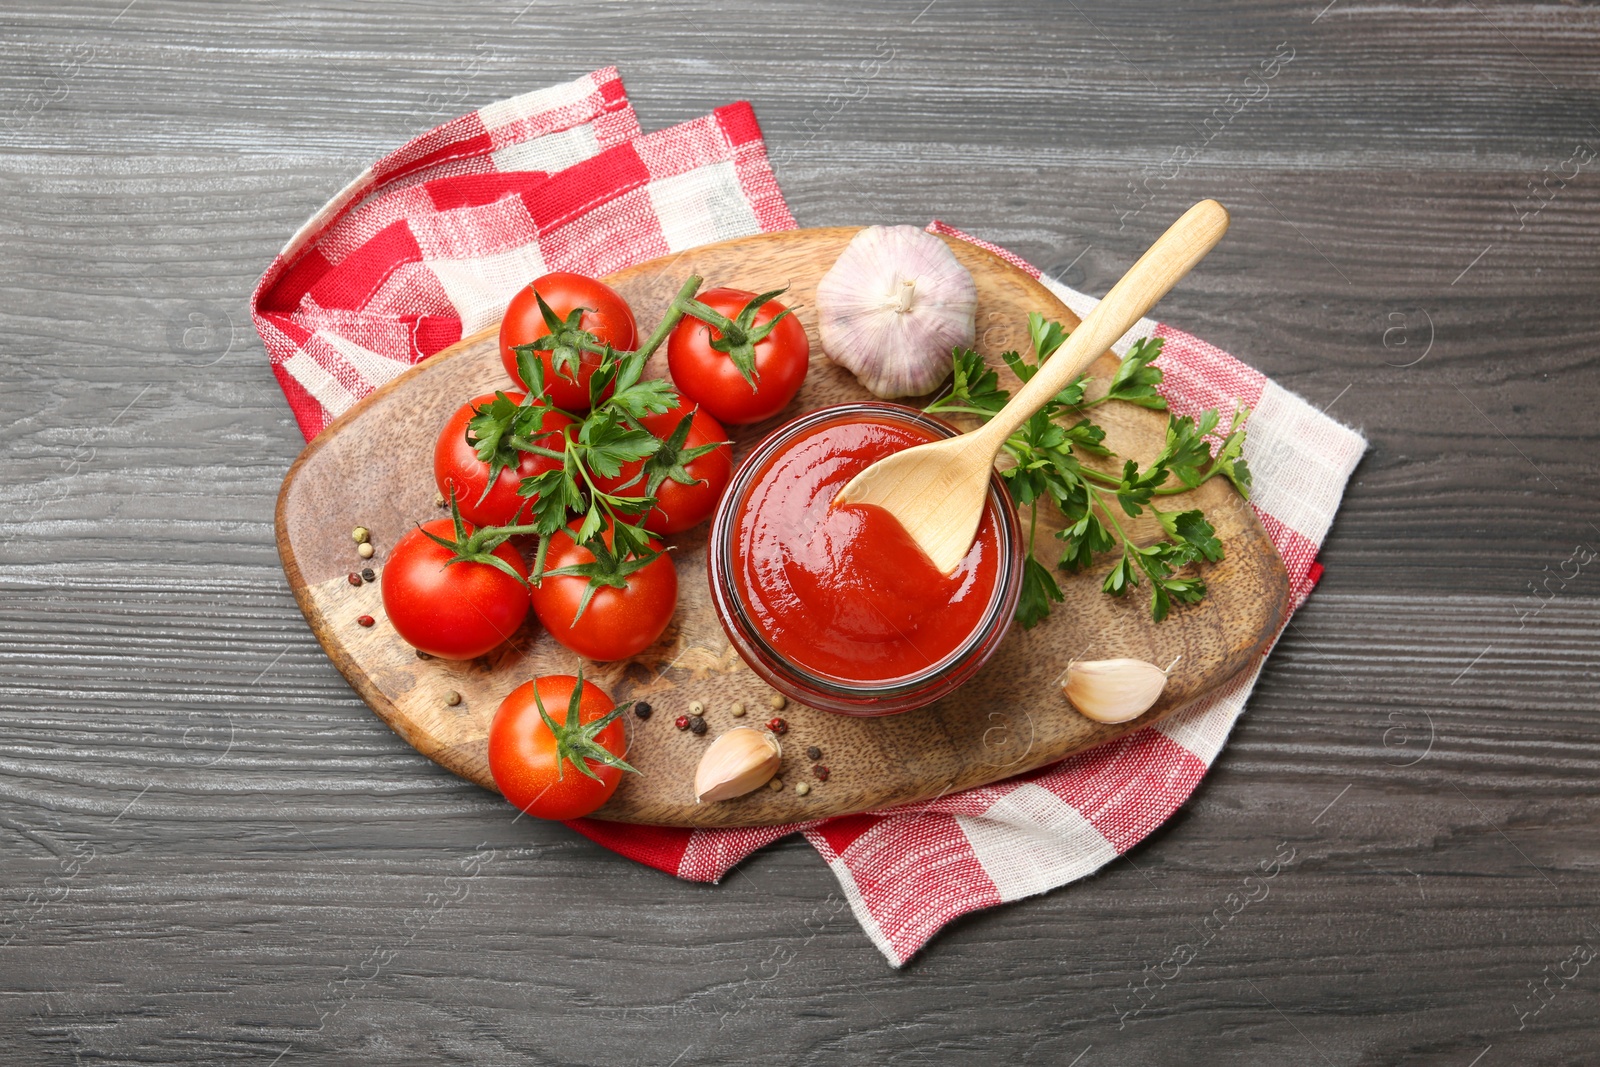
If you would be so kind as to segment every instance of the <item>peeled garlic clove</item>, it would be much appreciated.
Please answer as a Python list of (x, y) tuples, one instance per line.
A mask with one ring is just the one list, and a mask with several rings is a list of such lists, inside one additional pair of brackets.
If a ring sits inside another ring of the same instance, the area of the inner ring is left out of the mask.
[(1138, 717), (1150, 708), (1162, 693), (1168, 677), (1167, 672), (1153, 663), (1127, 658), (1099, 661), (1073, 662), (1067, 669), (1062, 688), (1069, 700), (1086, 717), (1101, 723), (1123, 723)]
[(953, 347), (973, 345), (977, 290), (972, 277), (941, 238), (911, 226), (870, 226), (859, 232), (818, 284), (816, 295), (820, 341), (826, 355), (855, 374), (862, 385), (881, 399), (928, 394), (951, 373)]
[(694, 785), (697, 802), (718, 801), (741, 796), (764, 785), (774, 776), (781, 762), (781, 747), (777, 737), (767, 731), (741, 726), (719, 736), (706, 750), (697, 769)]

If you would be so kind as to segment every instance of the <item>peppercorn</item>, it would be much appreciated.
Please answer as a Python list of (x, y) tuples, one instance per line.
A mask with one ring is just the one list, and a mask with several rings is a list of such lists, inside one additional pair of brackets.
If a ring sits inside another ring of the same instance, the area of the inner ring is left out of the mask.
[(690, 723), (690, 718), (686, 715), (678, 715), (674, 721), (675, 727), (680, 730), (684, 730), (688, 728)]
[(698, 736), (706, 733), (708, 728), (706, 723), (703, 717), (699, 715), (692, 715), (689, 720), (689, 728), (691, 732)]
[(435, 501), (435, 506), (441, 508), (447, 507), (447, 500), (442, 492), (436, 492)]
[(775, 777), (768, 782), (769, 788), (773, 791), (782, 791), (784, 784), (781, 778)]
[(634, 711), (637, 718), (641, 720), (648, 720), (651, 716), (653, 712), (653, 707), (648, 703), (643, 701), (639, 701), (635, 703)]
[(450, 689), (445, 695), (445, 703), (449, 706), (453, 707), (461, 704), (462, 700), (461, 693)]
[(429, 660), (435, 657), (421, 649), (416, 649), (415, 651), (416, 657), (420, 660)]
[(696, 716), (703, 715), (705, 708), (704, 703), (698, 700), (692, 700), (689, 705), (689, 713)]
[(374, 554), (375, 550), (370, 542), (362, 542), (357, 547), (357, 552), (360, 557), (364, 559), (370, 559)]
[(356, 526), (352, 533), (353, 540), (358, 544), (367, 542), (370, 537), (370, 533), (366, 527)]
[(806, 753), (809, 759), (813, 761), (819, 761), (822, 757), (822, 750), (813, 744), (806, 749)]
[(786, 705), (786, 698), (781, 694), (774, 693), (769, 700), (769, 706), (775, 710), (782, 710)]
[(809, 783), (802, 782), (795, 785), (795, 792), (797, 795), (804, 796), (808, 794), (811, 790)]
[(361, 576), (355, 572), (348, 573), (347, 580), (351, 586), (360, 586), (362, 583)]
[(784, 719), (777, 717), (773, 717), (767, 724), (768, 729), (775, 734), (781, 736), (787, 732), (788, 726)]
[(368, 567), (363, 569), (360, 573), (361, 579), (365, 582), (370, 583), (375, 580), (376, 574), (373, 568)]
[(820, 781), (826, 782), (829, 778), (831, 772), (825, 765), (817, 764), (812, 767), (813, 775)]
[(360, 615), (356, 620), (361, 627), (371, 627), (374, 625), (375, 621), (371, 615)]
[(731, 716), (736, 718), (743, 717), (746, 713), (745, 705), (741, 702), (736, 702), (731, 706), (730, 711)]

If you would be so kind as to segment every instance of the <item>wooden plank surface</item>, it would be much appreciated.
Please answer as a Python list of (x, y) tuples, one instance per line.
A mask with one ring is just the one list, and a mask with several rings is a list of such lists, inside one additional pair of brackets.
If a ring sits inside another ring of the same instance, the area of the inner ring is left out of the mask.
[[(1590, 6), (1308, 4), (1242, 0), (1207, 5), (808, 3), (763, 12), (706, 3), (302, 5), (113, 0), (10, 5), (0, 23), (0, 873), (0, 1034), (18, 1063), (890, 1063), (1495, 1065), (1592, 1063), (1600, 970), (1534, 990), (1597, 935), (1600, 579), (1573, 546), (1600, 548), (1597, 453), (1600, 176), (1590, 167), (1540, 202), (1527, 193), (1583, 145), (1599, 149), (1600, 15)], [(1081, 289), (1102, 293), (1167, 217), (1210, 194), (1234, 213), (1229, 239), (1160, 311), (1367, 432), (1373, 443), (1323, 553), (1328, 575), (1278, 647), (1220, 763), (1168, 826), (1087, 882), (959, 921), (903, 972), (892, 972), (858, 930), (830, 874), (798, 839), (774, 845), (714, 888), (679, 883), (525, 818), (429, 763), (372, 720), (307, 632), (276, 564), (270, 517), (278, 481), (302, 446), (245, 313), (253, 281), (289, 233), (361, 167), (427, 124), (608, 61), (620, 65), (647, 130), (743, 96), (754, 101), (793, 211), (804, 225), (946, 220), (1007, 245)], [(1280, 842), (1296, 850), (1285, 874), (1135, 1013), (1141, 986)], [(1283, 44), (1294, 51), (1259, 100), (1207, 127), (1210, 116)]]

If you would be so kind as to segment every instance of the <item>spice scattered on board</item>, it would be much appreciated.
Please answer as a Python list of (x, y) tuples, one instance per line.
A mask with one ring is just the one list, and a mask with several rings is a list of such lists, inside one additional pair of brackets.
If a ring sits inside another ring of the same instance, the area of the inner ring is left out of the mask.
[(817, 746), (814, 745), (807, 747), (806, 752), (808, 758), (815, 762), (820, 760), (823, 754), (821, 749)]
[(815, 778), (822, 782), (826, 782), (829, 778), (831, 773), (828, 766), (817, 764), (812, 767), (812, 772)]
[(454, 690), (448, 690), (445, 695), (445, 704), (452, 707), (459, 706), (462, 702), (462, 697), (460, 693)]
[(746, 706), (741, 702), (735, 702), (730, 709), (730, 715), (735, 718), (740, 718), (746, 716)]
[(370, 539), (370, 531), (366, 528), (362, 526), (356, 526), (352, 532), (352, 540), (358, 544), (367, 543)]
[(698, 736), (703, 735), (707, 732), (708, 727), (704, 719), (700, 714), (690, 716), (688, 726), (690, 732)]
[(361, 575), (355, 572), (350, 572), (347, 577), (347, 580), (350, 585), (354, 587), (359, 587), (362, 583)]
[(797, 784), (794, 788), (795, 794), (802, 796), (808, 795), (811, 791), (810, 783), (802, 782)]
[(780, 736), (784, 735), (788, 730), (788, 726), (785, 720), (780, 717), (774, 717), (767, 722), (768, 729), (773, 733)]
[(357, 554), (364, 559), (370, 559), (374, 554), (375, 550), (370, 542), (362, 542), (357, 547)]
[(635, 703), (634, 712), (637, 718), (641, 720), (648, 720), (651, 716), (653, 712), (653, 707), (647, 702), (639, 701)]
[(357, 623), (363, 627), (371, 627), (375, 624), (375, 620), (372, 616), (363, 614), (356, 619)]
[(675, 718), (674, 724), (677, 729), (682, 730), (688, 729), (690, 722), (689, 716), (685, 715), (680, 715)]
[(774, 693), (769, 699), (769, 706), (775, 710), (781, 710), (785, 708), (787, 702), (785, 697), (781, 694)]
[(366, 567), (360, 573), (360, 577), (365, 583), (370, 583), (376, 580), (376, 573), (372, 567)]

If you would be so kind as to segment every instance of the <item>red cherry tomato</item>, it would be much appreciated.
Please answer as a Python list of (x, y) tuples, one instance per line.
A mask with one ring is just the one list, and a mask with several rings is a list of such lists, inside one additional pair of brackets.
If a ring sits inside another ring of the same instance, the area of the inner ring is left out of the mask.
[[(519, 482), (560, 466), (559, 461), (529, 452), (517, 452), (517, 464), (502, 469), (491, 488), (489, 484), (490, 465), (478, 458), (475, 448), (467, 440), (467, 426), (479, 407), (492, 403), (497, 397), (492, 393), (476, 397), (455, 412), (442, 429), (434, 450), (434, 476), (439, 492), (448, 498), (453, 489), (461, 515), (474, 524), (484, 526), (515, 525), (536, 497), (517, 496)], [(546, 410), (540, 423), (541, 431), (558, 431), (572, 424), (573, 420), (555, 410)], [(538, 439), (535, 443), (559, 451), (564, 449), (566, 434), (553, 432)], [(512, 402), (520, 404), (525, 397), (519, 393), (506, 393)]]
[[(687, 486), (669, 477), (662, 480), (656, 491), (657, 505), (644, 517), (643, 526), (652, 532), (663, 535), (681, 532), (697, 525), (712, 514), (731, 477), (732, 468), (731, 447), (726, 443), (684, 464), (684, 471), (695, 483)], [(725, 430), (710, 414), (685, 400), (667, 413), (649, 415), (640, 420), (645, 428), (664, 441), (669, 440), (683, 418), (692, 412), (692, 421), (682, 451), (728, 440)], [(597, 485), (605, 492), (626, 496), (643, 496), (648, 488), (646, 478), (639, 477), (645, 462), (635, 461), (623, 465), (618, 477), (610, 479), (596, 478)]]
[[(385, 612), (401, 637), (416, 648), (443, 659), (466, 660), (488, 653), (516, 633), (526, 617), (530, 605), (525, 587), (510, 575), (487, 563), (465, 561), (446, 565), (455, 553), (431, 540), (423, 531), (452, 541), (455, 533), (450, 519), (435, 519), (409, 531), (399, 539), (382, 571), (381, 589)], [(525, 578), (529, 571), (517, 550), (506, 542), (492, 553)], [(474, 528), (465, 526), (469, 536)]]
[[(596, 685), (567, 674), (538, 678), (520, 685), (503, 700), (492, 722), (488, 737), (490, 770), (498, 788), (509, 802), (535, 817), (566, 820), (581, 817), (600, 807), (615, 791), (625, 770), (596, 758), (603, 753), (620, 760), (627, 745), (624, 725), (619, 717), (595, 728), (615, 707), (609, 696)], [(541, 703), (567, 747), (590, 770), (592, 777), (558, 752), (558, 740), (539, 713)], [(574, 693), (577, 697), (576, 723), (569, 721)]]
[[(674, 612), (678, 582), (671, 558), (664, 553), (626, 577), (623, 588), (605, 586), (597, 589), (580, 617), (578, 612), (590, 579), (577, 575), (545, 576), (531, 588), (531, 601), (535, 614), (558, 642), (583, 656), (603, 662), (629, 658), (649, 648), (665, 630)], [(572, 539), (581, 521), (575, 520), (551, 537), (545, 563), (547, 570), (595, 562), (595, 555)], [(603, 534), (608, 545), (613, 541), (611, 529)], [(653, 541), (651, 547), (660, 550), (660, 544)]]
[[(530, 387), (520, 376), (514, 346), (530, 343), (550, 332), (539, 308), (535, 291), (563, 322), (574, 309), (585, 308), (579, 325), (602, 343), (608, 343), (618, 350), (633, 350), (637, 345), (637, 326), (631, 309), (618, 293), (606, 284), (577, 273), (554, 272), (543, 275), (518, 291), (511, 300), (501, 325), (499, 340), (502, 362), (510, 377), (524, 391)], [(590, 407), (589, 382), (601, 358), (585, 351), (580, 357), (577, 380), (572, 379), (569, 368), (557, 375), (552, 369), (552, 352), (540, 352), (547, 389), (546, 397), (557, 407), (571, 411), (584, 411)]]
[[(729, 355), (712, 348), (710, 341), (722, 339), (721, 332), (686, 314), (668, 338), (668, 364), (672, 378), (682, 393), (703, 406), (712, 416), (727, 424), (743, 424), (761, 421), (777, 414), (793, 399), (808, 371), (810, 344), (804, 328), (793, 315), (786, 316), (769, 334), (754, 345), (756, 379), (754, 387), (746, 381)], [(699, 294), (697, 300), (730, 319), (735, 319), (756, 294), (739, 290), (718, 288)], [(761, 307), (752, 324), (755, 329), (766, 325), (786, 309), (774, 299)]]

